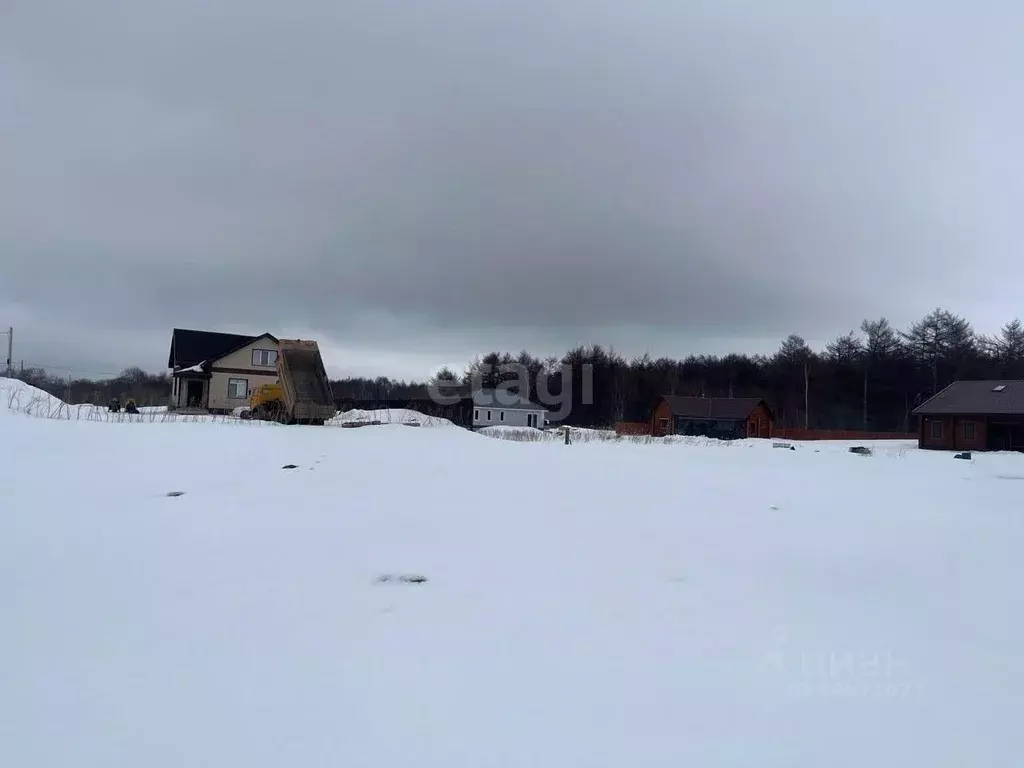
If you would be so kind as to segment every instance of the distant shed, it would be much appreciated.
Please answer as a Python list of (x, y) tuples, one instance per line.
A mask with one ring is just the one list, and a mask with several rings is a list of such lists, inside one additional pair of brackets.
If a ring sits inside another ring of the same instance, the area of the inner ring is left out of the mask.
[(771, 410), (763, 399), (746, 397), (733, 398), (723, 397), (705, 398), (666, 395), (661, 398), (650, 419), (650, 434), (655, 436), (674, 435), (701, 435), (726, 439), (738, 439), (748, 437), (770, 438), (774, 419)]

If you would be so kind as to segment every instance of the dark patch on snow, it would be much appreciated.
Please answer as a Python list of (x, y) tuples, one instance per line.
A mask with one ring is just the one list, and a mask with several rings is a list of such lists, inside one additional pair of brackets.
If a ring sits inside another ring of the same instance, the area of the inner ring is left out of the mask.
[(871, 456), (873, 453), (871, 448), (864, 446), (853, 446), (849, 448), (849, 452), (854, 454), (861, 455)]
[(171, 491), (166, 493), (167, 498), (168, 497), (178, 497), (184, 495), (185, 491)]
[(383, 574), (376, 579), (376, 583), (408, 583), (415, 584), (424, 583), (428, 581), (427, 577), (416, 574), (403, 574), (399, 575), (389, 574)]
[(971, 460), (972, 456), (971, 452), (967, 451), (955, 454), (953, 458), (956, 459), (967, 460)]
[(281, 468), (287, 470), (292, 469), (296, 469), (298, 465), (290, 464), (286, 464)]

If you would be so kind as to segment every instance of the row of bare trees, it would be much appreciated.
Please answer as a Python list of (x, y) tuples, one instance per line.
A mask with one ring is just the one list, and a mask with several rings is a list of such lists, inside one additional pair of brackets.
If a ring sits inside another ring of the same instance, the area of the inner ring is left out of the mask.
[(38, 366), (14, 370), (14, 376), (69, 403), (86, 403), (105, 405), (114, 397), (123, 401), (133, 397), (139, 406), (166, 405), (171, 391), (171, 378), (165, 374), (152, 374), (138, 367), (127, 368), (115, 377), (99, 379), (57, 375)]

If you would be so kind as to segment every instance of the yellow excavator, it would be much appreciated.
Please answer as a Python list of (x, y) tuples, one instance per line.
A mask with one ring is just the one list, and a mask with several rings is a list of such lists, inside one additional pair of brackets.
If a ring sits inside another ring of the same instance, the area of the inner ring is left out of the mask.
[(283, 421), (285, 416), (284, 392), (280, 383), (263, 384), (254, 389), (250, 397), (247, 418), (272, 421)]

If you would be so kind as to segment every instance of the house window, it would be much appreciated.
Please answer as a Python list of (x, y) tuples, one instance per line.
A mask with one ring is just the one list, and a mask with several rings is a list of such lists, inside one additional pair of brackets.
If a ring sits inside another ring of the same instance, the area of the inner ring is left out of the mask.
[(492, 413), (489, 409), (487, 412), (487, 421), (490, 421), (492, 418)]
[(504, 417), (505, 415), (504, 411), (500, 411), (500, 421), (504, 421)]
[(253, 349), (253, 366), (257, 366), (261, 368), (271, 368), (278, 365), (278, 350), (274, 349)]
[(276, 365), (278, 351), (270, 349), (254, 349), (252, 352), (252, 365), (262, 367), (272, 367)]
[(231, 399), (244, 399), (248, 397), (248, 379), (232, 378), (228, 380), (228, 397)]
[(975, 423), (971, 421), (963, 422), (963, 435), (965, 439), (970, 440), (975, 439)]
[(931, 435), (932, 439), (942, 439), (943, 435), (943, 425), (941, 421), (935, 420), (931, 422)]
[(474, 420), (479, 420), (480, 417), (479, 414), (480, 413), (478, 409), (474, 411)]

